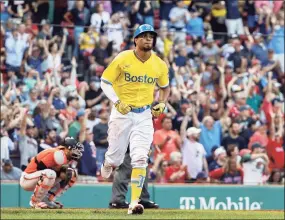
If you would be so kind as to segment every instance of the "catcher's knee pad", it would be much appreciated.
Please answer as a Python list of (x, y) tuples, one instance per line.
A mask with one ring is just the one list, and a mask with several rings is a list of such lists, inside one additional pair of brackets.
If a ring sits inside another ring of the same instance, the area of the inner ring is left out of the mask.
[(45, 169), (43, 172), (42, 178), (43, 184), (49, 187), (52, 187), (54, 185), (56, 177), (57, 176), (55, 171), (50, 169)]
[(132, 159), (131, 164), (133, 168), (146, 168), (148, 166), (147, 159), (148, 161), (148, 157), (146, 156), (140, 155), (136, 155), (131, 158)]

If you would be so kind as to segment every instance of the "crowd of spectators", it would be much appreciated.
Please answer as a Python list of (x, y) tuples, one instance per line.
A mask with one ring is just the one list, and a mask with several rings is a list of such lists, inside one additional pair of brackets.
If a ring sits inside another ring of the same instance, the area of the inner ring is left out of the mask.
[[(261, 184), (280, 184), (284, 179), (284, 92), (285, 88), (284, 67), (284, 2), (267, 0), (261, 1), (246, 0), (178, 1), (163, 0), (151, 1), (124, 1), (120, 0), (106, 1), (93, 0), (77, 1), (63, 0), (57, 1), (39, 0), (27, 1), (1, 1), (1, 57), (1, 179), (17, 180), (31, 158), (44, 149), (58, 146), (64, 137), (71, 136), (83, 143), (85, 151), (78, 167), (81, 181), (93, 182), (101, 181), (99, 168), (103, 160), (108, 144), (107, 138), (108, 120), (112, 103), (106, 97), (100, 88), (100, 77), (103, 71), (120, 51), (134, 48), (133, 41), (133, 31), (139, 24), (146, 23), (154, 26), (158, 34), (154, 52), (168, 64), (171, 92), (165, 112), (158, 118), (154, 119), (155, 131), (149, 168), (149, 180), (158, 183), (215, 183), (256, 185)], [(153, 99), (158, 100), (157, 87)]]

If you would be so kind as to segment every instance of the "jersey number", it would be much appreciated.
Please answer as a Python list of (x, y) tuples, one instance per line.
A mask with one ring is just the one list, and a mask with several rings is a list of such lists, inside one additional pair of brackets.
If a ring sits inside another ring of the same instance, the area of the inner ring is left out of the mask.
[(140, 177), (139, 184), (137, 186), (138, 188), (142, 188), (144, 183), (145, 177), (141, 175), (138, 176)]

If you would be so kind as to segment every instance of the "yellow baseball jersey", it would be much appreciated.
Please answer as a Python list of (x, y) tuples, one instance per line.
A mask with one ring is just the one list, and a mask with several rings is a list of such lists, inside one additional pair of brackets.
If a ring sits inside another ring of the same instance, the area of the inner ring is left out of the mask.
[(154, 93), (154, 89), (156, 84), (162, 88), (169, 86), (168, 69), (166, 63), (153, 53), (147, 61), (143, 62), (138, 59), (135, 54), (133, 50), (126, 50), (117, 55), (117, 56), (106, 69), (103, 73), (102, 78), (101, 78), (103, 82), (108, 83), (112, 85), (117, 95), (122, 102), (130, 105), (134, 107), (141, 107), (152, 104), (153, 100)]

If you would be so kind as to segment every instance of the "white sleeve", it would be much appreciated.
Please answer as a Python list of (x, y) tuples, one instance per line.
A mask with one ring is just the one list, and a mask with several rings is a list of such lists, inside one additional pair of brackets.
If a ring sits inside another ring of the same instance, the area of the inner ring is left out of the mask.
[(116, 103), (119, 99), (117, 95), (116, 94), (116, 93), (113, 88), (112, 85), (107, 83), (102, 80), (101, 81), (101, 88), (107, 97), (114, 103)]

